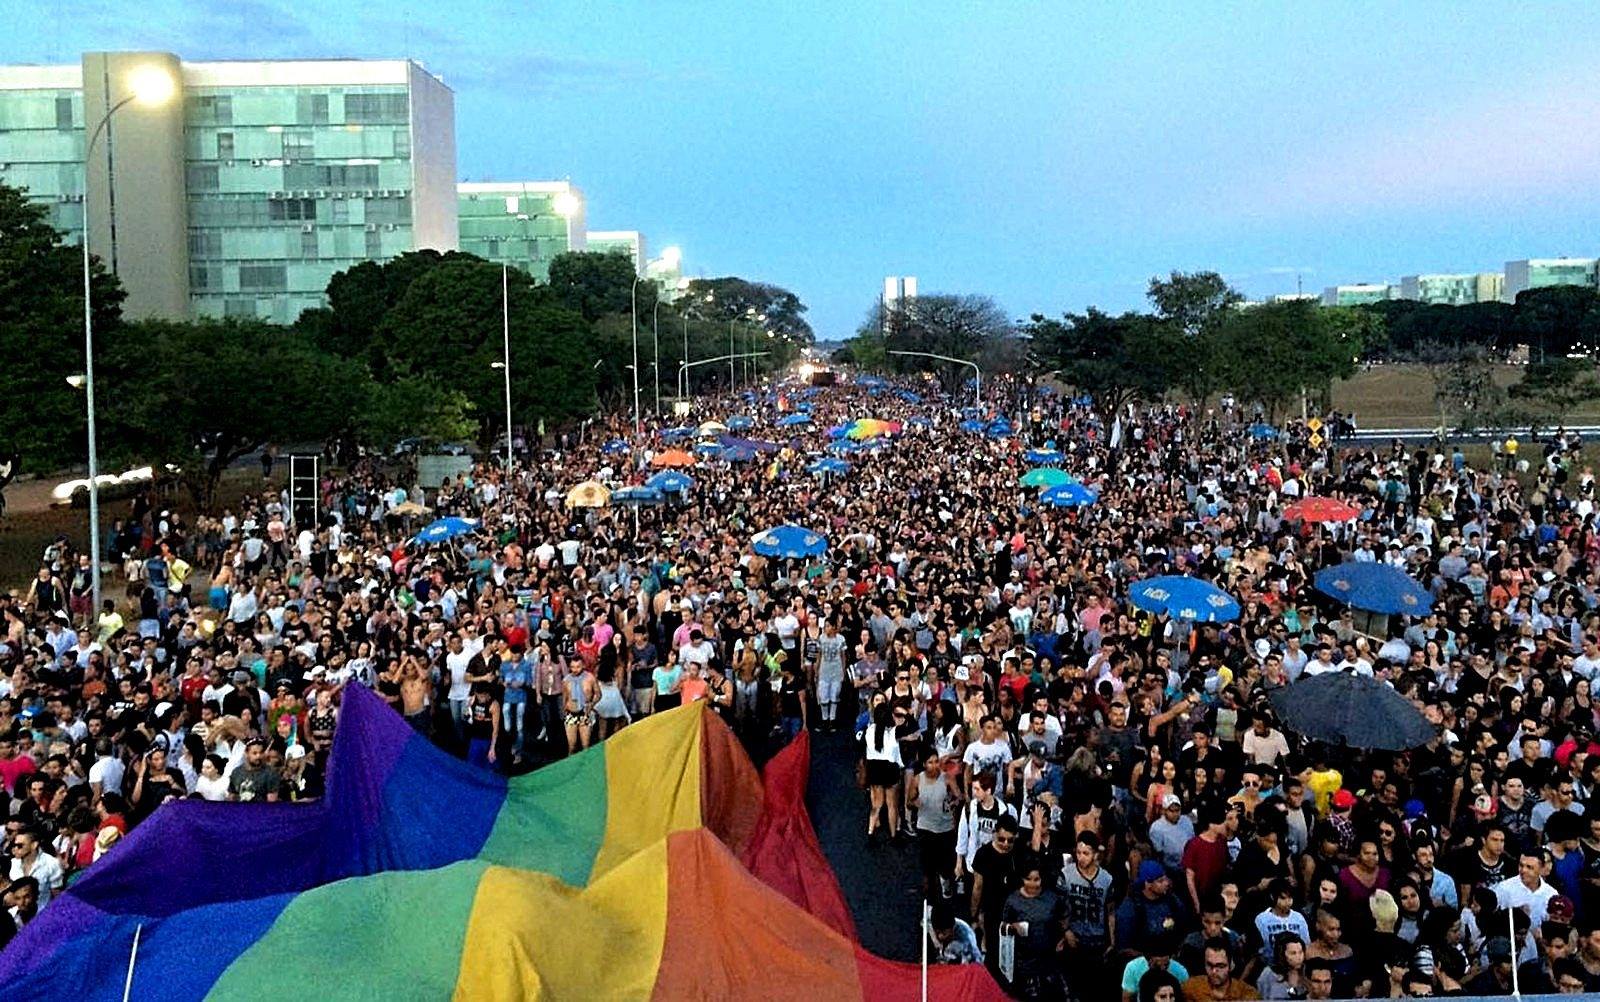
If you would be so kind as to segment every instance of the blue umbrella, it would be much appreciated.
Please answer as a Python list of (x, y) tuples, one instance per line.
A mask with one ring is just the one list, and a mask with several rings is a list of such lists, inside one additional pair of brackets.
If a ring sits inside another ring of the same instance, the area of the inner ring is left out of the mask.
[(1401, 570), (1382, 563), (1348, 561), (1322, 570), (1315, 575), (1315, 585), (1319, 591), (1351, 606), (1372, 612), (1392, 614), (1424, 615), (1432, 610), (1433, 599), (1430, 593)]
[(777, 444), (768, 441), (736, 437), (724, 434), (718, 437), (720, 444), (727, 448), (735, 448), (748, 450), (754, 452), (778, 452), (780, 448)]
[(777, 425), (783, 427), (792, 427), (810, 424), (812, 419), (808, 413), (797, 412), (785, 416), (776, 422)]
[(828, 541), (821, 534), (797, 525), (785, 524), (759, 533), (752, 538), (752, 548), (758, 555), (789, 559), (797, 559), (822, 555), (828, 549)]
[(741, 415), (729, 417), (726, 424), (730, 430), (746, 430), (753, 426), (753, 419), (747, 416)]
[(1064, 460), (1064, 456), (1059, 450), (1052, 448), (1044, 448), (1040, 449), (1031, 449), (1025, 452), (1024, 457), (1029, 464), (1037, 466), (1046, 466), (1058, 464)]
[(670, 469), (658, 473), (648, 478), (645, 482), (645, 486), (667, 493), (685, 493), (695, 485), (695, 481), (691, 476), (678, 470)]
[(1271, 425), (1263, 422), (1257, 422), (1249, 426), (1248, 433), (1252, 438), (1259, 439), (1275, 439), (1279, 437), (1279, 433), (1278, 429)]
[(753, 461), (758, 456), (757, 451), (740, 446), (726, 448), (719, 458), (731, 463), (741, 463)]
[(899, 398), (909, 403), (915, 404), (919, 404), (923, 402), (923, 398), (915, 392), (907, 389), (901, 389), (895, 392)]
[(1407, 750), (1424, 744), (1438, 736), (1438, 731), (1414, 705), (1385, 682), (1347, 670), (1326, 673), (1269, 691), (1271, 702), (1288, 729), (1314, 740), (1361, 749)]
[(842, 474), (847, 472), (850, 468), (848, 461), (834, 457), (824, 457), (812, 463), (808, 468), (808, 472), (815, 474)]
[(880, 377), (869, 375), (863, 375), (858, 377), (856, 381), (858, 385), (869, 387), (883, 386), (885, 381)]
[(1240, 606), (1234, 598), (1208, 582), (1194, 577), (1173, 575), (1155, 577), (1136, 583), (1130, 588), (1129, 597), (1133, 605), (1146, 611), (1166, 614), (1175, 618), (1205, 622), (1225, 622), (1237, 619), (1240, 614)]
[(621, 439), (614, 439), (605, 443), (602, 449), (602, 454), (610, 454), (623, 453), (629, 451), (629, 446), (627, 442)]
[(711, 441), (700, 441), (694, 447), (695, 451), (713, 455), (721, 453), (724, 449), (723, 445), (717, 442)]
[(477, 530), (479, 524), (476, 520), (458, 517), (445, 517), (435, 521), (420, 531), (414, 538), (415, 542), (426, 544), (439, 543)]
[(906, 422), (908, 426), (927, 427), (931, 427), (932, 423), (931, 419), (921, 415), (910, 417)]
[(668, 441), (696, 436), (697, 429), (693, 427), (674, 427), (660, 430), (660, 435), (663, 439)]
[(621, 488), (611, 493), (610, 500), (613, 505), (626, 506), (630, 505), (639, 506), (662, 504), (665, 500), (665, 495), (661, 489), (645, 485), (635, 485)]
[(1064, 483), (1047, 489), (1040, 494), (1039, 499), (1041, 503), (1057, 507), (1079, 507), (1093, 504), (1097, 499), (1096, 493), (1080, 483)]
[(974, 418), (970, 418), (962, 421), (959, 427), (961, 431), (972, 433), (981, 433), (985, 431), (987, 425), (982, 421)]
[(960, 412), (961, 417), (971, 419), (981, 418), (983, 413), (981, 408), (974, 406), (968, 406), (962, 408)]
[(842, 439), (846, 437), (853, 422), (848, 422), (830, 427), (827, 431), (827, 436), (831, 439)]
[(1013, 426), (1007, 421), (1002, 419), (998, 419), (988, 425), (984, 430), (985, 434), (994, 438), (1000, 438), (1008, 436), (1013, 433)]

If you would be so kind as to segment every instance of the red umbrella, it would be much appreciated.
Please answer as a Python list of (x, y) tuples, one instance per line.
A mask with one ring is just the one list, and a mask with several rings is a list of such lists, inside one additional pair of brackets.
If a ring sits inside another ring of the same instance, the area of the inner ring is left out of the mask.
[(1284, 517), (1292, 521), (1302, 521), (1323, 523), (1348, 521), (1357, 517), (1362, 509), (1333, 498), (1310, 496), (1288, 506), (1284, 512)]

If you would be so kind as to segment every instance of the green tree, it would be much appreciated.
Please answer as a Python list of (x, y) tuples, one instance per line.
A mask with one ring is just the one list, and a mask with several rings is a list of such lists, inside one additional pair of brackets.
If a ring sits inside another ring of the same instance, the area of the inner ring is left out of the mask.
[[(65, 377), (85, 371), (81, 249), (61, 243), (61, 235), (48, 224), (44, 207), (28, 201), (25, 190), (0, 184), (0, 360), (0, 455), (16, 458), (12, 470), (54, 468), (86, 455), (84, 398), (66, 383)], [(100, 348), (116, 341), (124, 294), (117, 280), (93, 257), (91, 275), (97, 362)], [(97, 390), (102, 399), (120, 389), (97, 371)]]
[(1517, 342), (1528, 347), (1531, 360), (1542, 362), (1552, 356), (1563, 356), (1578, 352), (1592, 353), (1600, 344), (1600, 297), (1594, 289), (1582, 286), (1551, 286), (1521, 291), (1516, 297), (1513, 329)]
[(262, 323), (207, 319), (192, 322), (148, 321), (126, 324), (106, 353), (106, 373), (126, 389), (104, 396), (107, 453), (125, 460), (177, 465), (199, 500), (207, 503), (227, 466), (269, 443), (327, 442), (345, 431), (363, 397), (366, 377), (359, 363), (324, 351), (305, 334)]
[(1529, 402), (1546, 410), (1560, 423), (1564, 423), (1568, 414), (1580, 405), (1600, 398), (1600, 382), (1597, 378), (1593, 362), (1583, 358), (1558, 357), (1531, 363), (1526, 367), (1520, 380), (1510, 388), (1510, 396), (1516, 400)]
[(368, 382), (354, 418), (353, 432), (359, 442), (386, 452), (405, 439), (414, 437), (437, 441), (451, 441), (474, 438), (480, 426), (474, 415), (476, 408), (461, 390), (447, 388), (428, 378), (407, 376), (390, 383)]
[(875, 304), (858, 330), (858, 335), (879, 335), (882, 339), (886, 366), (893, 371), (931, 371), (937, 373), (947, 386), (953, 386), (972, 377), (966, 366), (925, 358), (892, 355), (896, 351), (925, 352), (978, 362), (979, 357), (1004, 353), (1000, 343), (1016, 337), (1013, 324), (1002, 308), (990, 297), (979, 295), (929, 294), (894, 305)]
[(765, 315), (764, 326), (798, 344), (805, 345), (815, 342), (814, 332), (804, 316), (808, 309), (796, 294), (780, 286), (731, 277), (691, 280), (685, 293), (687, 299), (697, 303), (707, 316), (724, 320), (756, 315)]
[[(585, 320), (592, 322), (607, 314), (632, 313), (636, 275), (632, 259), (625, 254), (573, 251), (557, 255), (550, 264), (548, 285), (556, 303), (578, 314)], [(655, 304), (657, 288), (654, 282), (638, 281), (637, 302), (640, 317), (645, 316)]]
[(392, 374), (386, 346), (378, 334), (385, 317), (401, 299), (415, 280), (442, 264), (481, 259), (469, 254), (422, 250), (402, 254), (386, 262), (362, 262), (334, 275), (327, 286), (328, 307), (304, 311), (295, 325), (310, 335), (321, 348), (342, 357), (363, 360), (378, 379), (388, 379)]
[(1378, 321), (1370, 315), (1348, 308), (1327, 308), (1305, 301), (1266, 304), (1230, 313), (1220, 328), (1219, 357), (1227, 385), (1244, 400), (1260, 403), (1274, 419), (1288, 401), (1306, 390), (1327, 391), (1334, 380), (1353, 375), (1364, 337), (1372, 335)]
[(1035, 314), (1025, 329), (1032, 342), (1034, 356), (1045, 370), (1054, 372), (1065, 382), (1094, 399), (1096, 408), (1108, 423), (1124, 405), (1137, 400), (1158, 400), (1174, 386), (1174, 373), (1167, 350), (1170, 343), (1164, 325), (1151, 315), (1128, 312), (1115, 317), (1091, 307), (1083, 314), (1065, 314), (1060, 320)]
[(1245, 299), (1243, 295), (1231, 287), (1221, 275), (1213, 271), (1188, 273), (1172, 271), (1167, 279), (1152, 277), (1148, 283), (1147, 296), (1158, 318), (1175, 324), (1183, 333), (1193, 336), (1215, 328), (1220, 319)]

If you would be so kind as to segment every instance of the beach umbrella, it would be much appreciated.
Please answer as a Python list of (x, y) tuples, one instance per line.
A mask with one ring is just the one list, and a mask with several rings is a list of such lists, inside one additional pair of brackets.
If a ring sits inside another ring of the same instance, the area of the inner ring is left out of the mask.
[(857, 378), (856, 383), (861, 386), (870, 387), (876, 387), (884, 385), (884, 380), (880, 377), (869, 375), (862, 375)]
[(707, 437), (712, 437), (726, 432), (730, 429), (725, 425), (714, 420), (710, 420), (700, 425), (698, 429), (698, 434)]
[(981, 433), (985, 431), (986, 427), (984, 422), (975, 418), (969, 418), (962, 421), (959, 426), (959, 429), (964, 432), (975, 433)]
[(695, 436), (697, 428), (684, 426), (661, 429), (660, 436), (665, 440), (670, 441)]
[(431, 523), (420, 531), (414, 538), (416, 543), (429, 544), (442, 542), (476, 531), (479, 526), (478, 520), (451, 516), (439, 519)]
[(788, 524), (768, 529), (752, 537), (752, 549), (759, 555), (778, 558), (797, 559), (822, 555), (829, 548), (826, 538), (820, 534), (800, 526)]
[(597, 481), (590, 480), (579, 484), (569, 491), (565, 500), (566, 506), (570, 508), (602, 508), (608, 504), (611, 493), (609, 489)]
[(703, 440), (694, 445), (694, 452), (703, 453), (709, 456), (714, 456), (719, 454), (726, 448), (719, 442), (707, 440)]
[(1318, 571), (1314, 579), (1315, 587), (1325, 594), (1353, 607), (1377, 613), (1392, 614), (1424, 615), (1432, 610), (1433, 596), (1413, 579), (1398, 568), (1375, 562), (1347, 561)]
[(680, 449), (669, 449), (655, 455), (651, 461), (651, 465), (656, 468), (677, 468), (693, 466), (696, 462), (695, 457), (689, 453)]
[(611, 493), (610, 498), (611, 504), (622, 506), (644, 506), (660, 504), (665, 501), (664, 492), (657, 488), (645, 485), (636, 485), (621, 488)]
[(847, 437), (858, 441), (885, 435), (897, 434), (902, 427), (896, 422), (868, 418), (858, 420), (851, 424), (847, 432)]
[(752, 418), (742, 415), (738, 415), (729, 418), (727, 422), (727, 427), (731, 430), (746, 430), (752, 427), (754, 423)]
[(1321, 523), (1350, 521), (1361, 514), (1361, 508), (1333, 498), (1309, 496), (1287, 506), (1284, 511), (1284, 517), (1291, 521), (1323, 522)]
[(923, 415), (917, 415), (908, 419), (907, 423), (909, 426), (924, 427), (932, 427), (932, 420)]
[(833, 426), (827, 430), (827, 436), (831, 439), (842, 439), (847, 436), (852, 425), (848, 422), (843, 424)]
[(809, 414), (802, 412), (797, 412), (788, 415), (778, 420), (776, 424), (781, 427), (793, 427), (811, 424), (811, 418)]
[(984, 430), (985, 434), (993, 438), (1001, 438), (1009, 436), (1013, 433), (1013, 428), (1009, 421), (1002, 419), (997, 419), (989, 424)]
[(908, 389), (901, 389), (896, 391), (896, 396), (906, 402), (914, 404), (922, 404), (923, 398), (915, 392)]
[(1072, 475), (1061, 469), (1052, 467), (1037, 467), (1027, 471), (1019, 477), (1019, 482), (1022, 486), (1031, 487), (1052, 487), (1064, 484), (1076, 482)]
[(404, 516), (418, 516), (431, 513), (431, 509), (424, 505), (410, 501), (406, 501), (390, 509), (390, 514)]
[(1041, 503), (1057, 507), (1079, 507), (1093, 504), (1098, 499), (1094, 492), (1080, 483), (1063, 483), (1046, 489), (1041, 494), (1039, 499)]
[(1181, 619), (1203, 622), (1227, 622), (1237, 619), (1240, 614), (1240, 606), (1235, 599), (1207, 581), (1187, 576), (1172, 575), (1154, 577), (1136, 583), (1128, 590), (1131, 604), (1145, 611), (1164, 614)]
[(723, 435), (718, 438), (718, 442), (726, 448), (735, 448), (744, 449), (755, 452), (777, 452), (781, 447), (770, 441), (737, 437), (729, 435)]
[(1059, 464), (1064, 461), (1064, 456), (1058, 449), (1046, 447), (1048, 448), (1030, 449), (1024, 453), (1024, 460), (1036, 466), (1047, 466)]
[(1437, 736), (1437, 731), (1411, 702), (1379, 679), (1349, 671), (1334, 671), (1307, 678), (1270, 691), (1270, 701), (1286, 728), (1310, 739), (1354, 748), (1399, 751), (1421, 746)]
[(725, 447), (720, 455), (721, 459), (730, 463), (743, 463), (755, 460), (758, 455), (757, 451), (741, 446)]
[(1259, 439), (1275, 439), (1279, 437), (1279, 433), (1278, 429), (1271, 425), (1263, 422), (1256, 422), (1249, 426), (1248, 433), (1252, 438)]
[(812, 463), (808, 468), (808, 472), (815, 474), (844, 474), (850, 469), (848, 461), (834, 457), (823, 457)]
[(607, 442), (603, 445), (601, 450), (603, 454), (611, 454), (626, 453), (629, 449), (629, 444), (625, 441), (621, 439), (614, 439)]
[(665, 493), (685, 493), (695, 485), (694, 479), (689, 475), (678, 470), (669, 469), (655, 474), (645, 480), (645, 485)]

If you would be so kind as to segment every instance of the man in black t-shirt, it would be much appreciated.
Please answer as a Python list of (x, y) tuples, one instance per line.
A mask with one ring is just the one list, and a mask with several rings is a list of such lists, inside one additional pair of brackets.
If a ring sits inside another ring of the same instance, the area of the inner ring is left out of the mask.
[(1015, 817), (1006, 815), (999, 818), (992, 840), (978, 849), (972, 863), (971, 909), (972, 923), (992, 968), (997, 961), (997, 937), (1001, 910), (1008, 896), (1020, 886), (1023, 855), (1018, 851), (1019, 827)]

